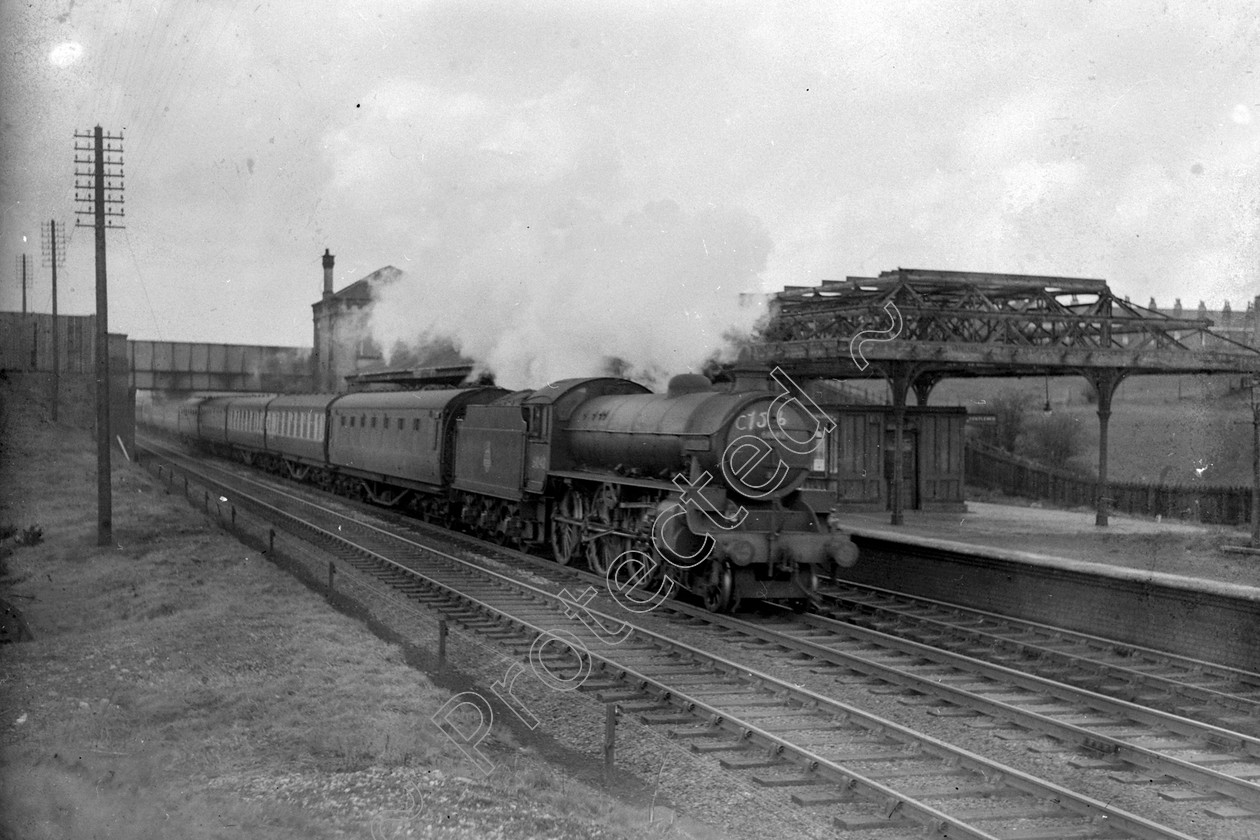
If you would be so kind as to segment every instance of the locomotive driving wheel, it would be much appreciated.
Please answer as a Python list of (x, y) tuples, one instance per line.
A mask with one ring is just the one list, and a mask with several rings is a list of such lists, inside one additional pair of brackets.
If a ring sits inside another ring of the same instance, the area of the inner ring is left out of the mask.
[(625, 540), (610, 531), (617, 523), (617, 507), (619, 500), (618, 488), (614, 485), (605, 483), (594, 493), (590, 503), (589, 521), (599, 531), (608, 531), (602, 535), (588, 540), (585, 545), (585, 554), (588, 567), (592, 573), (603, 575), (624, 549)]
[(609, 534), (590, 541), (586, 544), (586, 556), (587, 564), (591, 572), (601, 575), (606, 575), (608, 570), (620, 555), (624, 553), (629, 547), (629, 541), (624, 537), (613, 534)]
[(582, 536), (584, 529), (585, 506), (579, 492), (571, 488), (563, 496), (556, 509), (556, 516), (552, 524), (552, 547), (554, 559), (561, 565), (568, 565), (582, 551)]
[(723, 561), (711, 563), (709, 579), (705, 583), (703, 594), (703, 602), (706, 609), (714, 613), (733, 612), (738, 605), (738, 600), (734, 594), (734, 581), (733, 572), (728, 562)]

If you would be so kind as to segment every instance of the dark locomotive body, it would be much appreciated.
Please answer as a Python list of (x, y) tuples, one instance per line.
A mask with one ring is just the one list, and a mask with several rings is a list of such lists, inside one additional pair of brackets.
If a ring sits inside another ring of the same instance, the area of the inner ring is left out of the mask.
[(547, 548), (559, 563), (583, 562), (596, 573), (609, 574), (625, 557), (638, 557), (649, 583), (670, 583), (698, 594), (712, 611), (732, 610), (743, 598), (805, 603), (815, 595), (819, 573), (835, 564), (850, 565), (857, 555), (849, 539), (828, 531), (824, 511), (815, 510), (801, 490), (821, 438), (812, 418), (782, 396), (767, 392), (718, 392), (701, 376), (674, 377), (667, 394), (655, 394), (635, 382), (614, 378), (567, 379), (538, 390), (511, 393), (495, 388), (268, 397), (211, 398), (160, 416), (159, 424), (276, 472), (345, 494), (397, 507), (515, 545)]

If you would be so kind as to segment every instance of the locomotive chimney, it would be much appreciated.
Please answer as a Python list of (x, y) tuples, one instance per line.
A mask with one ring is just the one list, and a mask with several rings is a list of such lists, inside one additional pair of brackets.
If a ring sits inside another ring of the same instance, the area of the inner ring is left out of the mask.
[(326, 248), (324, 255), (322, 256), (323, 276), (323, 299), (328, 300), (333, 294), (333, 271), (335, 256), (330, 254), (329, 249)]

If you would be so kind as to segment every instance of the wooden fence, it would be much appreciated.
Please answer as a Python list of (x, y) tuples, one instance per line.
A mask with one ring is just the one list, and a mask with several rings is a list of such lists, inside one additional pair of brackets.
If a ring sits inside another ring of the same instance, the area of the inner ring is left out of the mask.
[[(45, 313), (20, 313), (0, 312), (0, 371), (40, 371), (51, 372), (53, 368), (53, 316)], [(59, 372), (93, 374), (95, 366), (95, 316), (58, 315)], [(109, 340), (111, 366), (117, 371), (128, 371), (126, 334), (110, 333)]]
[[(1057, 506), (1072, 507), (1092, 507), (1096, 505), (1097, 485), (1093, 478), (1045, 466), (984, 443), (969, 441), (966, 447), (966, 481), (968, 485), (998, 490), (1009, 495), (1045, 500)], [(1110, 511), (1153, 517), (1157, 515), (1212, 524), (1241, 525), (1250, 522), (1251, 488), (1201, 485), (1159, 485), (1130, 482), (1109, 482)]]

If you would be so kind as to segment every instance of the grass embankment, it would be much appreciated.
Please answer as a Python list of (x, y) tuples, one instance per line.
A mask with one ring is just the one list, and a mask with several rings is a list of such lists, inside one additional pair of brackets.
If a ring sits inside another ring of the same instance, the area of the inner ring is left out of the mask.
[(568, 837), (635, 836), (630, 811), (519, 754), (484, 781), (429, 719), (449, 694), (406, 665), (399, 647), (383, 642), (262, 557), (232, 539), (136, 467), (123, 462), (114, 473), (114, 549), (96, 549), (95, 459), (92, 439), (83, 431), (49, 426), (11, 399), (0, 414), (0, 524), (42, 525), (46, 539), (36, 546), (16, 547), (8, 540), (0, 595), (21, 609), (36, 639), (0, 649), (0, 838), (57, 838)]

